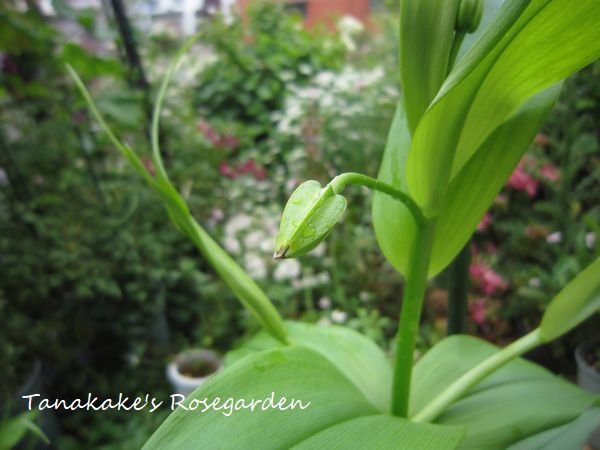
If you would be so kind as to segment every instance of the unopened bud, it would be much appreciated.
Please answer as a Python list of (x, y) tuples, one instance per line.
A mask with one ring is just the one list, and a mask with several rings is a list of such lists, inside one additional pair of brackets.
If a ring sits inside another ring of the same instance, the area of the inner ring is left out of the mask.
[(455, 29), (458, 31), (463, 31), (467, 33), (473, 33), (478, 27), (481, 21), (483, 13), (483, 0), (461, 0), (458, 10)]
[(279, 232), (276, 239), (276, 250), (274, 255), (275, 259), (299, 257), (308, 253), (324, 240), (335, 226), (345, 210), (347, 202), (345, 197), (334, 193), (331, 187), (322, 188), (318, 181), (307, 181), (299, 186), (290, 197), (282, 215)]

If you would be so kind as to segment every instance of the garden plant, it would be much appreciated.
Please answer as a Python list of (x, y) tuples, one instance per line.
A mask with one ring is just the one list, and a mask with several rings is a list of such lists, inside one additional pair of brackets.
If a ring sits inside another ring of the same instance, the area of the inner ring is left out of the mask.
[[(385, 354), (367, 337), (343, 327), (327, 327), (284, 321), (259, 287), (192, 217), (184, 199), (170, 181), (162, 161), (158, 135), (160, 112), (170, 79), (195, 38), (186, 43), (167, 72), (156, 101), (152, 125), (153, 174), (149, 173), (135, 152), (115, 136), (95, 106), (87, 90), (73, 69), (69, 70), (96, 118), (112, 141), (163, 202), (174, 226), (194, 244), (265, 330), (228, 355), (228, 366), (188, 397), (148, 441), (145, 448), (399, 448), (414, 449), (579, 448), (600, 420), (599, 398), (518, 357), (536, 347), (564, 335), (600, 309), (600, 260), (596, 260), (571, 281), (549, 304), (539, 326), (502, 350), (474, 337), (458, 335), (442, 340), (413, 366), (415, 344), (427, 281), (447, 266), (466, 243), (555, 104), (563, 79), (600, 57), (600, 4), (595, 0), (425, 0), (402, 0), (400, 7), (400, 74), (403, 96), (393, 121), (377, 180), (359, 173), (343, 173), (324, 186), (309, 180), (298, 187), (285, 206), (275, 247), (275, 258), (303, 257), (330, 234), (347, 206), (343, 191), (359, 184), (375, 191), (372, 214), (374, 229), (382, 252), (405, 280), (394, 361), (391, 367)], [(271, 398), (297, 399), (309, 407), (283, 411), (272, 408), (248, 408), (251, 400)], [(219, 410), (190, 410), (191, 406), (218, 399), (223, 400)]]

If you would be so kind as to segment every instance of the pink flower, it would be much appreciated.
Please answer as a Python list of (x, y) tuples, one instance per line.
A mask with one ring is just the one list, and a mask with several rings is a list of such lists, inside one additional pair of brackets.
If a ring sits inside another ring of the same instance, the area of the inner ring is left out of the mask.
[(239, 175), (238, 171), (237, 171), (232, 167), (225, 162), (221, 162), (219, 169), (220, 174), (223, 176), (233, 179), (237, 178)]
[(220, 146), (221, 138), (214, 128), (211, 127), (208, 122), (203, 119), (200, 119), (197, 126), (198, 130), (215, 146)]
[(522, 161), (517, 167), (508, 180), (507, 184), (510, 188), (521, 191), (525, 191), (532, 198), (536, 195), (539, 183), (539, 182), (532, 177), (524, 169), (524, 165), (528, 162)]
[(541, 175), (551, 182), (556, 182), (560, 179), (561, 175), (561, 173), (559, 169), (553, 165), (548, 163), (548, 164), (543, 165), (540, 170)]
[(484, 299), (479, 299), (469, 303), (469, 318), (475, 323), (480, 326), (484, 324), (486, 319), (486, 307)]
[(239, 143), (238, 139), (235, 136), (231, 135), (225, 135), (220, 138), (219, 146), (233, 151), (234, 150), (238, 147)]
[(477, 231), (480, 232), (485, 232), (492, 220), (491, 216), (487, 211), (477, 226)]
[(487, 295), (492, 295), (498, 292), (505, 291), (508, 287), (508, 283), (496, 272), (483, 262), (476, 262), (470, 266), (470, 275), (472, 280), (479, 285), (482, 292)]
[(254, 160), (248, 160), (239, 167), (238, 171), (243, 174), (248, 173), (252, 174), (256, 180), (261, 181), (265, 180), (267, 177), (267, 173), (265, 169), (261, 166), (257, 165)]

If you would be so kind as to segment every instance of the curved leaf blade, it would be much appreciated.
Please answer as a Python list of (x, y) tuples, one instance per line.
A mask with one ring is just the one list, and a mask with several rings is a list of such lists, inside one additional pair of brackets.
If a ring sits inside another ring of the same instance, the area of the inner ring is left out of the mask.
[(417, 128), (407, 164), (407, 175), (411, 193), (428, 215), (439, 214), (446, 191), (445, 180), (459, 171), (491, 133), (529, 98), (566, 77), (600, 56), (600, 39), (596, 24), (600, 18), (600, 3), (594, 0), (583, 0), (574, 3), (567, 0), (534, 0), (530, 2), (516, 0), (504, 3), (493, 25), (462, 59), (443, 85), (438, 95), (423, 117)]
[(258, 449), (287, 448), (326, 428), (353, 418), (378, 413), (375, 409), (343, 374), (325, 358), (312, 350), (297, 346), (290, 346), (258, 353), (243, 359), (209, 380), (190, 395), (183, 404), (188, 408), (195, 400), (200, 401), (206, 398), (210, 404), (217, 396), (225, 402), (230, 398), (243, 399), (248, 403), (252, 400), (267, 399), (274, 393), (275, 404), (279, 404), (280, 397), (286, 397), (288, 406), (292, 399), (301, 401), (306, 408), (280, 410), (271, 408), (264, 410), (260, 404), (254, 411), (247, 409), (233, 410), (230, 417), (224, 415), (222, 410), (190, 411), (179, 408), (171, 414), (145, 445), (143, 449), (179, 450), (203, 448), (254, 448)]
[(592, 408), (582, 414), (575, 420), (567, 424), (552, 429), (528, 438), (511, 446), (506, 450), (579, 450), (583, 449), (593, 431), (598, 428), (600, 421), (600, 408)]
[(404, 419), (387, 415), (378, 415), (353, 419), (326, 429), (309, 438), (292, 448), (296, 450), (307, 449), (349, 450), (354, 449), (400, 449), (423, 450), (451, 450), (457, 447), (465, 431), (460, 427), (445, 427), (414, 422)]
[[(464, 424), (468, 429), (459, 449), (496, 449), (505, 448), (525, 438), (571, 421), (596, 401), (597, 397), (555, 376), (537, 365), (519, 358), (502, 367), (480, 383), (467, 395), (455, 403), (434, 422), (439, 424), (450, 425)], [(416, 363), (414, 375), (415, 382), (411, 394), (411, 413), (416, 412), (475, 365), (498, 351), (496, 347), (484, 341), (468, 336), (453, 336), (442, 341)]]
[(580, 273), (554, 298), (548, 306), (542, 318), (540, 326), (541, 337), (546, 341), (551, 341), (571, 330), (593, 314), (600, 311), (600, 257)]
[[(390, 397), (392, 378), (392, 372), (390, 364), (385, 354), (375, 343), (366, 337), (348, 328), (336, 326), (323, 327), (315, 325), (289, 321), (285, 323), (290, 337), (294, 344), (309, 348), (325, 357), (344, 374), (369, 401), (381, 412), (390, 412)], [(229, 353), (226, 357), (226, 365), (233, 363), (247, 356), (257, 352), (279, 347), (281, 344), (264, 332), (260, 332), (249, 340), (241, 347)]]

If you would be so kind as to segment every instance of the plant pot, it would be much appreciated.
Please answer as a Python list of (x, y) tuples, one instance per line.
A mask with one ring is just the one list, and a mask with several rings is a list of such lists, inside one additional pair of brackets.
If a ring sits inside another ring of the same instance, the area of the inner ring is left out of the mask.
[(173, 387), (174, 393), (183, 395), (187, 397), (194, 390), (201, 385), (211, 376), (222, 368), (222, 360), (216, 353), (211, 350), (205, 349), (194, 349), (179, 353), (172, 363), (168, 364), (166, 371), (167, 377)]
[(591, 340), (585, 341), (578, 345), (575, 352), (575, 357), (577, 364), (577, 380), (580, 387), (589, 391), (596, 393), (600, 393), (600, 371), (591, 366), (586, 356), (592, 351), (596, 351), (600, 345), (600, 340), (593, 339)]

